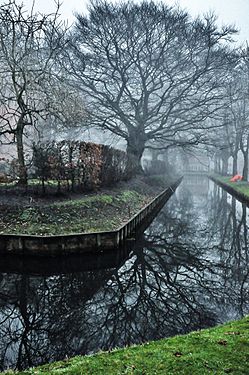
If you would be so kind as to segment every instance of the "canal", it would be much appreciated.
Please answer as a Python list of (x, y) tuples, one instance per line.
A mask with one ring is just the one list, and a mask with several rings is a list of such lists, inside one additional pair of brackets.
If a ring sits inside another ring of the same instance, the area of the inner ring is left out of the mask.
[(137, 242), (129, 241), (127, 246), (119, 251), (105, 254), (97, 254), (93, 257), (75, 257), (58, 260), (24, 260), (20, 258), (3, 258), (0, 267), (0, 371), (9, 367), (21, 369), (79, 354), (87, 354), (184, 333), (239, 318), (249, 313), (249, 290), (248, 207), (234, 199), (207, 178), (192, 176), (185, 177), (181, 185), (170, 199), (157, 217)]

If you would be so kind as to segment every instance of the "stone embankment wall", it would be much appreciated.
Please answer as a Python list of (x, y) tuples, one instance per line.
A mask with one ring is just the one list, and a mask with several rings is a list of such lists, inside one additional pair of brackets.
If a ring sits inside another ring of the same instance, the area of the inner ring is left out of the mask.
[(0, 253), (5, 254), (33, 255), (38, 256), (53, 256), (60, 255), (77, 254), (89, 252), (100, 252), (109, 249), (117, 248), (123, 244), (125, 240), (135, 236), (137, 232), (145, 229), (152, 221), (181, 182), (182, 178), (181, 178), (157, 196), (148, 204), (143, 208), (126, 223), (121, 227), (116, 230), (105, 232), (83, 233), (67, 235), (37, 236), (33, 235), (3, 234), (0, 235)]

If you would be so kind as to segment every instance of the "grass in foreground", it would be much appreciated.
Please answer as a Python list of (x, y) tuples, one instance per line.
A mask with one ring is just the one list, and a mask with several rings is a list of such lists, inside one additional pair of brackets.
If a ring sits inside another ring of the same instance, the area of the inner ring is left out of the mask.
[(124, 223), (148, 202), (153, 198), (129, 189), (124, 191), (115, 192), (108, 194), (97, 194), (79, 199), (64, 201), (46, 205), (38, 205), (31, 207), (12, 208), (5, 210), (4, 214), (0, 216), (0, 233), (16, 233), (38, 235), (46, 235), (65, 234), (87, 232), (104, 231), (115, 230)]
[[(95, 355), (82, 357), (78, 356), (68, 360), (62, 361), (17, 373), (20, 375), (59, 375), (63, 374), (72, 375), (94, 374), (98, 375), (105, 374), (111, 375), (124, 374), (150, 375), (155, 374), (173, 375), (184, 374), (188, 375), (223, 374), (245, 375), (249, 373), (249, 316), (241, 320), (233, 322), (210, 329), (195, 332), (185, 335), (157, 341), (141, 345), (123, 349), (115, 350), (108, 353), (100, 353)], [(11, 371), (7, 371), (5, 375), (14, 373)]]
[(249, 198), (249, 183), (246, 181), (230, 182), (230, 178), (231, 180), (232, 176), (226, 176), (214, 175), (213, 177), (223, 183), (224, 183), (235, 190), (236, 191), (242, 194), (246, 197)]

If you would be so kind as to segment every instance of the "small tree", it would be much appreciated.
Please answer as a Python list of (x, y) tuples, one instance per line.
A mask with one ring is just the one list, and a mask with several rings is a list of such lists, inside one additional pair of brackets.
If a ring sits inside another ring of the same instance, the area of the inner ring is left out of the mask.
[(62, 25), (59, 20), (59, 3), (57, 3), (55, 13), (47, 15), (34, 14), (32, 10), (29, 14), (25, 11), (23, 5), (18, 5), (16, 0), (10, 0), (9, 2), (0, 6), (0, 72), (1, 94), (0, 99), (1, 105), (0, 128), (0, 134), (5, 135), (13, 136), (17, 146), (17, 154), (19, 166), (19, 183), (23, 185), (27, 185), (27, 169), (25, 164), (24, 147), (24, 135), (28, 135), (28, 129), (34, 129), (37, 119), (41, 116), (46, 116), (48, 109), (47, 97), (44, 87), (45, 82), (49, 81), (54, 68), (55, 58), (61, 48), (65, 45), (63, 32), (61, 30)]

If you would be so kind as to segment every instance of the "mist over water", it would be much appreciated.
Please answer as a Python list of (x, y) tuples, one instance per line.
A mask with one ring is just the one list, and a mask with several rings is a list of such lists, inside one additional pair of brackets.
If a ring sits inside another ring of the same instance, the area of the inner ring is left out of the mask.
[(207, 179), (196, 175), (185, 177), (176, 194), (172, 196), (158, 216), (144, 234), (131, 249), (107, 254), (102, 257), (89, 257), (74, 264), (73, 258), (65, 263), (60, 262), (47, 264), (46, 269), (31, 273), (30, 261), (22, 262), (21, 267), (0, 273), (0, 369), (11, 367), (23, 368), (79, 354), (86, 354), (109, 349), (183, 333), (239, 318), (249, 313), (249, 290), (248, 212), (246, 206), (236, 201)]

